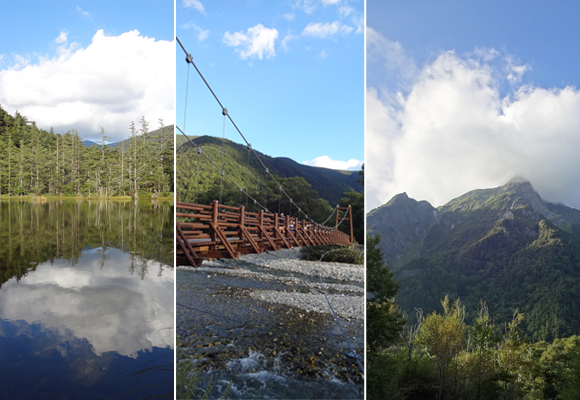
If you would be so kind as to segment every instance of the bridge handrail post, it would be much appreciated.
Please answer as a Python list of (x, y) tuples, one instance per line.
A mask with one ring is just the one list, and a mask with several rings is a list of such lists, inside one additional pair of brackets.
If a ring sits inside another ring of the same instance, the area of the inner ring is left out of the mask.
[[(215, 228), (216, 229), (218, 229), (219, 211), (219, 202), (218, 200), (214, 200), (212, 204), (212, 221)], [(214, 244), (212, 246), (214, 251), (215, 250), (217, 249), (217, 233), (216, 231), (212, 229), (211, 237), (212, 241)]]
[(352, 214), (352, 209), (350, 203), (348, 207), (350, 226), (350, 242), (353, 243), (354, 241), (353, 225)]
[(245, 207), (241, 205), (239, 211), (240, 215), (239, 219), (240, 229), (238, 229), (238, 235), (240, 240), (244, 239), (243, 238), (242, 226), (243, 228), (245, 225)]
[(259, 236), (260, 242), (263, 238), (263, 234), (262, 233), (264, 228), (263, 224), (264, 218), (264, 210), (262, 209), (259, 214), (259, 225), (261, 229), (259, 229)]

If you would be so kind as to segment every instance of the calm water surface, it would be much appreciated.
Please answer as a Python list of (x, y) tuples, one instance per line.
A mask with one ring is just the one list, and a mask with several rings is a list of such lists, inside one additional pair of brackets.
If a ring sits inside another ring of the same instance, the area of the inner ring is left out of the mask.
[(173, 288), (174, 284), (173, 255), (173, 210), (170, 204), (154, 204), (147, 202), (48, 201), (44, 203), (9, 201), (0, 201), (0, 398), (21, 399), (140, 399), (167, 395), (173, 398)]

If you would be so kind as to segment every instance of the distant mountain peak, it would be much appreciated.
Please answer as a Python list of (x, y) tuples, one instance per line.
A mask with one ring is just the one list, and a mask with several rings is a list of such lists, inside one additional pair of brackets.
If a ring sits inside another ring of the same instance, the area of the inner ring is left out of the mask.
[[(427, 314), (439, 307), (439, 300), (449, 293), (462, 298), (468, 309), (476, 309), (481, 299), (485, 299), (495, 320), (510, 320), (514, 308), (525, 308), (528, 334), (538, 340), (548, 340), (577, 333), (580, 329), (580, 306), (571, 304), (569, 300), (580, 297), (580, 286), (573, 284), (580, 279), (580, 211), (561, 205), (543, 201), (527, 179), (517, 175), (502, 186), (473, 190), (454, 199), (435, 210), (425, 201), (418, 202), (403, 193), (396, 195), (386, 204), (367, 214), (367, 232), (381, 236), (378, 248), (383, 251), (383, 260), (394, 271), (402, 286), (397, 299), (401, 309), (410, 310), (420, 307)], [(547, 330), (545, 320), (556, 314), (561, 322)]]
[(387, 204), (388, 205), (398, 204), (403, 203), (409, 201), (409, 198), (405, 191), (404, 192), (394, 196)]
[(511, 179), (504, 185), (503, 186), (504, 188), (511, 189), (517, 187), (523, 188), (527, 190), (528, 191), (531, 189), (532, 192), (536, 192), (535, 191), (530, 181), (525, 178), (521, 176), (517, 175)]

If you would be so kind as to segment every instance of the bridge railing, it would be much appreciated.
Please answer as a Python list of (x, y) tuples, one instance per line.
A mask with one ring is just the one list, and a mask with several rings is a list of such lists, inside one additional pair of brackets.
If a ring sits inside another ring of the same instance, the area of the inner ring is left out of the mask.
[(177, 265), (185, 265), (200, 266), (203, 260), (221, 258), (238, 258), (240, 254), (255, 253), (259, 254), (267, 250), (276, 250), (298, 246), (306, 246), (326, 244), (350, 245), (352, 240), (350, 236), (340, 231), (335, 227), (329, 227), (303, 220), (287, 215), (266, 213), (262, 210), (258, 213), (246, 211), (244, 206), (234, 207), (221, 204), (216, 200), (208, 206), (177, 201), (176, 205), (177, 229)]

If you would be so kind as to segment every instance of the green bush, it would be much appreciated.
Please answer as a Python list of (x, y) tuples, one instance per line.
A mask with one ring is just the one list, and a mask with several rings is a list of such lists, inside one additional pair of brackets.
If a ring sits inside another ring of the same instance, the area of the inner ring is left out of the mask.
[(319, 245), (317, 246), (301, 247), (302, 259), (309, 261), (319, 261), (324, 253), (328, 252), (321, 261), (325, 262), (336, 262), (363, 265), (363, 258), (361, 253), (352, 249), (337, 245)]

